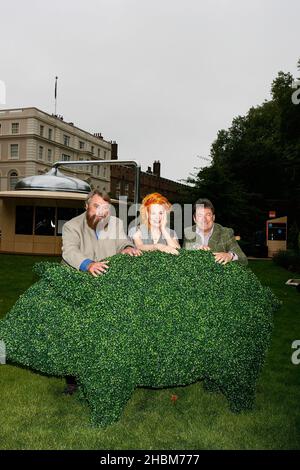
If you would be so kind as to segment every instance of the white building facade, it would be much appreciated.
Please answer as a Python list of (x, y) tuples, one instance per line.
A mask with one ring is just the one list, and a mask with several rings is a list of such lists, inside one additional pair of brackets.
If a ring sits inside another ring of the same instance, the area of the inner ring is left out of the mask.
[(36, 108), (29, 108), (0, 110), (0, 191), (13, 190), (18, 180), (25, 177), (42, 174), (50, 170), (54, 162), (58, 161), (81, 160), (90, 160), (91, 165), (72, 166), (68, 167), (62, 166), (61, 170), (67, 175), (76, 177), (86, 181), (94, 188), (106, 193), (110, 192), (110, 165), (93, 165), (92, 161), (101, 159), (106, 160), (111, 159), (111, 148), (113, 143), (104, 140), (100, 133), (92, 134), (77, 127), (72, 123), (65, 122), (62, 117), (48, 114)]

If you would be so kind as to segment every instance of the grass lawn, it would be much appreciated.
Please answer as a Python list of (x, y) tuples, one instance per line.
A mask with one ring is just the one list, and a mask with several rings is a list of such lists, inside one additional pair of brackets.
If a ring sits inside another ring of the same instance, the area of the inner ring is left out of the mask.
[[(120, 421), (105, 429), (90, 427), (88, 407), (79, 403), (75, 398), (62, 395), (64, 379), (44, 376), (29, 370), (11, 365), (0, 365), (1, 415), (0, 449), (209, 449), (300, 449), (300, 366), (291, 364), (291, 344), (296, 339), (300, 339), (300, 296), (295, 289), (284, 284), (287, 279), (296, 276), (268, 261), (252, 260), (250, 266), (263, 283), (271, 287), (283, 304), (275, 315), (275, 326), (271, 348), (257, 387), (256, 408), (251, 412), (232, 414), (223, 395), (204, 391), (201, 383), (179, 388), (157, 390), (137, 389), (128, 403)], [(32, 256), (0, 255), (0, 319), (10, 309), (20, 295), (36, 280), (31, 270), (33, 264), (41, 259), (57, 261), (56, 259)], [(179, 397), (175, 403), (170, 398), (174, 393)]]

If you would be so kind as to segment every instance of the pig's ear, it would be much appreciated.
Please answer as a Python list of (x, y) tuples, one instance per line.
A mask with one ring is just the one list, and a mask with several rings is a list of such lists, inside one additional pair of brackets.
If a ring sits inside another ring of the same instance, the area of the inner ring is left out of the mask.
[[(64, 264), (53, 262), (39, 262), (34, 265), (34, 271), (42, 280), (45, 284), (47, 288), (52, 294), (53, 298), (59, 298), (63, 301), (67, 302), (71, 305), (79, 307), (84, 306), (86, 308), (89, 303), (93, 301), (95, 288), (95, 280), (94, 278), (72, 268), (64, 263)], [(78, 287), (80, 284), (80, 290)]]

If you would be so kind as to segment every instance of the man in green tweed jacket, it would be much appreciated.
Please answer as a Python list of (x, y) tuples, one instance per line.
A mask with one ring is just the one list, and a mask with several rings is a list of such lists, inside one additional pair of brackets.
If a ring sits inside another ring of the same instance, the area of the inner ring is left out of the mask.
[(193, 219), (196, 224), (191, 227), (186, 228), (184, 232), (184, 239), (183, 248), (191, 250), (195, 249), (210, 250), (213, 252), (216, 262), (223, 264), (234, 261), (239, 263), (244, 266), (248, 264), (248, 260), (235, 239), (233, 230), (230, 228), (224, 227), (219, 224), (215, 223), (215, 212), (213, 204), (207, 199), (198, 199), (194, 205), (193, 210)]

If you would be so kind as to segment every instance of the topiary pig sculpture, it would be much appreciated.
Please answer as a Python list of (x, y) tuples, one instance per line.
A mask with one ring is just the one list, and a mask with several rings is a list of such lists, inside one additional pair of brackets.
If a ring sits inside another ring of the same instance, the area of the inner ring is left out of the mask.
[(119, 254), (111, 258), (108, 273), (97, 278), (56, 263), (39, 263), (34, 268), (41, 278), (22, 295), (7, 316), (0, 323), (0, 340), (4, 340), (9, 360), (48, 374), (59, 376), (74, 375), (80, 384), (81, 394), (91, 407), (92, 421), (96, 424), (105, 426), (119, 419), (123, 409), (136, 387), (164, 387), (184, 385), (203, 379), (206, 387), (221, 390), (226, 396), (233, 411), (251, 408), (254, 402), (256, 381), (269, 343), (272, 329), (272, 313), (279, 303), (270, 290), (262, 286), (253, 273), (235, 263), (230, 263), (225, 266), (216, 263), (210, 252), (180, 250), (179, 257), (157, 252), (145, 253), (138, 258)]

